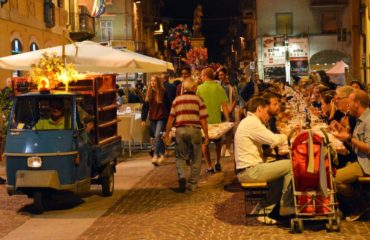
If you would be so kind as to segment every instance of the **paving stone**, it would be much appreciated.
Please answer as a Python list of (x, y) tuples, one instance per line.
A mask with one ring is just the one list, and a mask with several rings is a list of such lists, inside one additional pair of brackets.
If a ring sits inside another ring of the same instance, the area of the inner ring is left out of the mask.
[[(80, 236), (79, 240), (95, 238), (97, 233), (101, 239), (108, 235), (110, 239), (246, 239), (366, 239), (370, 239), (369, 231), (370, 223), (366, 220), (350, 223), (344, 221), (341, 226), (342, 230), (340, 233), (327, 233), (325, 229), (325, 222), (310, 221), (304, 222), (305, 230), (302, 234), (290, 234), (290, 224), (274, 226), (269, 226), (262, 224), (251, 218), (246, 225), (245, 218), (243, 193), (236, 188), (232, 191), (225, 191), (224, 186), (234, 181), (233, 159), (222, 159), (223, 172), (205, 176), (205, 169), (202, 170), (201, 184), (198, 191), (183, 194), (174, 192), (177, 187), (176, 169), (173, 161), (167, 160), (167, 163), (154, 169), (141, 180), (128, 194), (124, 196), (101, 217), (94, 222), (91, 227)], [(109, 220), (109, 225), (103, 224)]]

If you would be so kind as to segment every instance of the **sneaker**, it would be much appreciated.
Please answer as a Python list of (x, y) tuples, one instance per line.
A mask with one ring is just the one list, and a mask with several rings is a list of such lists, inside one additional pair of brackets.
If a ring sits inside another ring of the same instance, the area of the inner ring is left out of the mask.
[(186, 191), (186, 180), (185, 178), (181, 178), (178, 180), (179, 186), (179, 192), (181, 193), (185, 193)]
[(361, 217), (364, 213), (365, 212), (361, 212), (357, 213), (351, 214), (345, 218), (346, 221), (351, 222), (352, 222), (356, 221), (361, 218)]
[(231, 150), (227, 149), (226, 148), (224, 156), (226, 157), (230, 157), (231, 155), (230, 151)]
[(216, 171), (212, 168), (208, 168), (206, 173), (209, 174), (214, 174), (215, 172)]
[(272, 210), (274, 208), (275, 204), (268, 206), (264, 208), (260, 208), (262, 207), (258, 204), (255, 207), (255, 209), (253, 209), (251, 213), (255, 210), (255, 212), (254, 214), (258, 214), (257, 221), (258, 221), (265, 224), (270, 225), (277, 224), (277, 220), (270, 217), (268, 215)]
[[(278, 224), (277, 223), (277, 221), (276, 220), (271, 218), (267, 216), (259, 216), (258, 218), (257, 216), (257, 221), (258, 221), (265, 224), (270, 225)], [(262, 210), (263, 212), (263, 209)]]
[(158, 166), (158, 156), (156, 155), (154, 155), (152, 159), (152, 163), (154, 166)]
[(163, 156), (162, 154), (158, 159), (158, 164), (160, 164), (164, 162), (165, 158), (164, 154)]
[(217, 172), (221, 172), (221, 166), (218, 162), (216, 165), (215, 163), (215, 171)]

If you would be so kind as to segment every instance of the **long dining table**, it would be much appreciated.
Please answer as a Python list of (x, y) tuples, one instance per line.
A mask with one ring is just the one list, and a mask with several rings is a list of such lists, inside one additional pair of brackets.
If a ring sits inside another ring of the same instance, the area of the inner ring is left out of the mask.
[[(322, 121), (319, 117), (315, 115), (313, 110), (307, 107), (307, 103), (303, 102), (295, 103), (297, 102), (290, 102), (287, 107), (287, 114), (290, 119), (282, 123), (278, 123), (278, 130), (282, 133), (286, 134), (287, 136), (291, 135), (291, 142), (293, 142), (296, 136), (302, 131), (311, 130), (322, 137), (325, 137), (323, 132), (325, 132), (328, 137), (329, 141), (338, 153), (346, 154), (347, 151), (342, 141), (333, 136), (332, 132), (327, 124)], [(290, 150), (287, 141), (285, 144), (279, 147), (279, 155), (287, 155)], [(307, 129), (303, 129), (306, 124), (306, 119), (308, 113), (310, 120), (310, 127)], [(293, 134), (289, 134), (292, 132), (293, 130)]]

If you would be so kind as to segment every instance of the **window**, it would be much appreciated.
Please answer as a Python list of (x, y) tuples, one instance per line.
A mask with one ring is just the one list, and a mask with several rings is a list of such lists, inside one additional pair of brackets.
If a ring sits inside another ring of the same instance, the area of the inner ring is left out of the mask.
[(279, 35), (291, 35), (293, 34), (293, 30), (292, 19), (293, 18), (292, 13), (276, 13), (276, 34)]
[(335, 12), (324, 12), (326, 13), (322, 13), (322, 18), (321, 16), (322, 24), (322, 33), (336, 33), (338, 28), (338, 24), (337, 15)]
[(101, 41), (108, 41), (112, 39), (113, 29), (112, 21), (110, 20), (103, 20), (100, 22), (101, 34)]
[[(11, 121), (10, 129), (26, 129), (47, 130), (51, 130), (72, 129), (71, 122), (72, 124), (72, 100), (68, 97), (22, 97), (17, 100), (14, 112), (15, 113)], [(58, 123), (54, 123), (50, 120), (53, 115), (53, 117), (57, 116), (60, 119)]]
[(31, 43), (30, 47), (30, 51), (35, 51), (39, 49), (38, 45), (34, 42), (32, 43)]
[[(11, 43), (12, 49), (11, 47), (12, 55), (13, 55), (17, 54), (22, 53), (22, 45), (19, 39), (14, 39)], [(21, 75), (20, 71), (14, 71), (12, 74), (13, 77), (17, 77), (21, 76)]]
[(12, 44), (12, 52), (13, 56), (14, 54), (18, 54), (22, 52), (22, 46), (21, 42), (18, 39), (14, 39), (11, 44)]

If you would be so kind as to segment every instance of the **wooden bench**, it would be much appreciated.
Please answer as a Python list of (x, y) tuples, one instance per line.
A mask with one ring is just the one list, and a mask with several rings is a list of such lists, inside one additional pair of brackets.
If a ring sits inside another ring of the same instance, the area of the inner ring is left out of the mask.
[(359, 180), (360, 184), (370, 184), (370, 176), (365, 176), (367, 177), (358, 177), (358, 182)]
[[(269, 186), (267, 182), (242, 182), (244, 183), (240, 183), (242, 190), (243, 188), (244, 194), (245, 208), (246, 224), (248, 221), (246, 220), (250, 217), (267, 216), (267, 212), (265, 210), (263, 214), (257, 213), (259, 212), (253, 213), (251, 213), (251, 210), (260, 202), (265, 199), (266, 199), (266, 195), (269, 188)], [(252, 209), (249, 208), (249, 206), (252, 206)]]
[(360, 187), (361, 195), (366, 197), (369, 201), (370, 199), (370, 176), (366, 176), (362, 177), (358, 177), (358, 181), (360, 185)]

